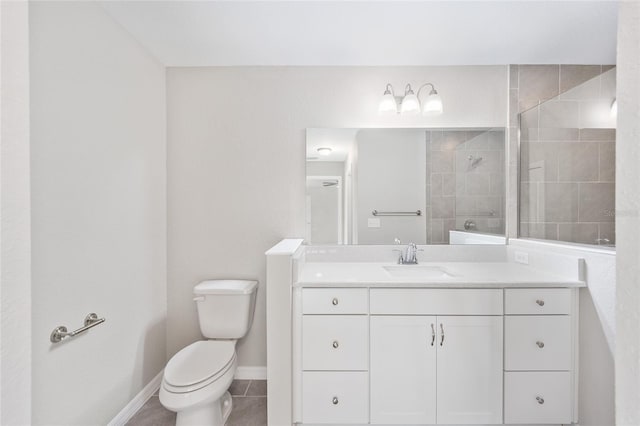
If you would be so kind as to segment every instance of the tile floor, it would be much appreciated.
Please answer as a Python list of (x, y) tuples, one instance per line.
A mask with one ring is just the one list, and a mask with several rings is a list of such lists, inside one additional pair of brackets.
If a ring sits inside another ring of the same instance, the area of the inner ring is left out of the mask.
[[(267, 388), (265, 380), (234, 380), (229, 390), (233, 398), (233, 407), (232, 412), (225, 426), (267, 426), (267, 402), (266, 392)], [(175, 425), (175, 413), (165, 409), (160, 403), (156, 392), (134, 416), (127, 424), (130, 426), (171, 426)]]

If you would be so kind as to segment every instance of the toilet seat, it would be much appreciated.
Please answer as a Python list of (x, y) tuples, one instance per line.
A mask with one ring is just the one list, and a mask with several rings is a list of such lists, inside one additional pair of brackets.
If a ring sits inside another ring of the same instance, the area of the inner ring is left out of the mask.
[(219, 341), (209, 340), (196, 342), (184, 348), (172, 357), (165, 368), (163, 382), (163, 387), (168, 391), (174, 393), (187, 393), (200, 389), (214, 382), (228, 371), (232, 366), (236, 358), (235, 347), (235, 341)]

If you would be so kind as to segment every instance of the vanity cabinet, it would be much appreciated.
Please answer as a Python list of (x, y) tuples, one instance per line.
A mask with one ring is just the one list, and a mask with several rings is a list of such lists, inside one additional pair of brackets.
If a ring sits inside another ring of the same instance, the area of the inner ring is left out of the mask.
[(304, 423), (317, 424), (365, 424), (369, 422), (369, 338), (368, 289), (331, 288), (333, 289), (304, 289), (302, 297), (302, 419)]
[(477, 289), (371, 289), (371, 352), (370, 380), (371, 384), (371, 424), (491, 424), (502, 423), (502, 355), (503, 351), (502, 290)]
[(436, 382), (437, 378), (436, 365), (437, 338), (436, 331), (437, 318), (433, 316), (372, 316), (370, 320), (371, 332), (371, 424), (436, 424)]
[(575, 340), (575, 333), (572, 297), (573, 292), (569, 289), (505, 289), (505, 296), (505, 411), (505, 423), (518, 424), (527, 423), (550, 424), (564, 424), (573, 422), (573, 371)]
[(296, 424), (382, 424), (386, 425), (475, 424), (560, 424), (575, 423), (575, 365), (577, 292), (571, 289), (555, 288), (532, 289), (472, 288), (302, 288), (297, 298), (300, 330), (298, 381), (300, 393)]

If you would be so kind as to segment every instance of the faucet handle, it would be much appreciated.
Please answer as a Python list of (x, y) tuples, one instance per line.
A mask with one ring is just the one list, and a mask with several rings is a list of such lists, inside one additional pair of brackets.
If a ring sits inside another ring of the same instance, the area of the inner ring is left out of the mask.
[(399, 264), (403, 264), (404, 262), (404, 251), (401, 249), (392, 249), (393, 252), (399, 252), (399, 256), (397, 262)]

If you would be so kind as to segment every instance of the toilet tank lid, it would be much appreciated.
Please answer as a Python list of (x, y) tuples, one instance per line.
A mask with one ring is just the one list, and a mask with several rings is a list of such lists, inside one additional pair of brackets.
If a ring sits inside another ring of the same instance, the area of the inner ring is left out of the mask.
[(259, 281), (251, 280), (204, 280), (194, 287), (194, 294), (200, 295), (205, 294), (230, 294), (245, 295), (254, 292)]

